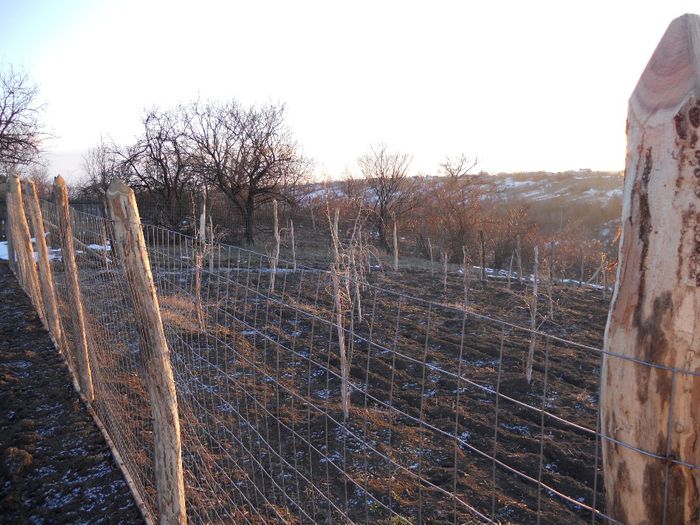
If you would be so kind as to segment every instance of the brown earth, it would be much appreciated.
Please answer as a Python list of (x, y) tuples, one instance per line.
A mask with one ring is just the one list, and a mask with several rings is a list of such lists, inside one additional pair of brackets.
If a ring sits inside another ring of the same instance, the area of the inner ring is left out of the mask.
[(0, 523), (15, 524), (133, 524), (144, 522), (101, 434), (75, 392), (65, 362), (50, 340), (29, 300), (21, 290), (6, 263), (0, 265)]

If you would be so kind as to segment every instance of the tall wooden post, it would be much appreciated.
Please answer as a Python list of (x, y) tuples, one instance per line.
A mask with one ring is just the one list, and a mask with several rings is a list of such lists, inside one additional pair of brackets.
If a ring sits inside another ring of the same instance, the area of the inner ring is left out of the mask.
[(140, 329), (140, 353), (145, 373), (144, 381), (149, 391), (154, 427), (154, 448), (158, 511), (163, 524), (186, 524), (186, 518), (179, 420), (175, 385), (157, 297), (135, 198), (133, 191), (121, 181), (114, 179), (107, 191), (110, 217), (114, 222), (114, 243), (124, 270), (134, 307), (135, 317)]
[(12, 210), (12, 196), (9, 190), (9, 185), (8, 183), (6, 194), (6, 221), (5, 226), (8, 254), (8, 263), (12, 269), (16, 270), (14, 243), (13, 235)]
[(603, 459), (607, 498), (606, 513), (623, 523), (697, 523), (700, 518), (700, 470), (685, 465), (700, 465), (700, 378), (688, 374), (700, 369), (700, 178), (700, 16), (685, 15), (673, 20), (657, 47), (630, 98), (627, 125), (627, 151), (620, 250), (616, 286), (606, 329), (604, 358), (601, 381), (601, 411)]
[(395, 215), (393, 215), (393, 253), (394, 271), (399, 271), (399, 250), (398, 241), (397, 224)]
[(536, 342), (537, 318), (538, 296), (539, 270), (539, 259), (538, 246), (535, 246), (533, 252), (534, 252), (533, 271), (533, 280), (532, 301), (530, 311), (531, 316), (530, 323), (531, 337), (525, 371), (528, 384), (530, 384), (532, 379), (532, 375)]
[(22, 269), (23, 286), (24, 286), (42, 320), (46, 321), (36, 265), (34, 258), (34, 252), (31, 240), (31, 236), (25, 213), (21, 186), (17, 174), (11, 174), (8, 179), (10, 192), (12, 196), (13, 222), (14, 232), (16, 236), (15, 242), (15, 247), (19, 255), (19, 263)]
[(518, 270), (518, 282), (522, 284), (523, 276), (523, 272), (521, 252), (521, 239), (520, 235), (517, 235), (516, 240), (516, 255)]
[(483, 283), (485, 280), (485, 242), (483, 229), (479, 231), (480, 247), (480, 279)]
[(69, 299), (72, 303), (70, 307), (70, 313), (73, 330), (73, 351), (78, 370), (80, 388), (88, 402), (92, 402), (94, 395), (91, 370), (89, 357), (82, 299), (78, 277), (78, 270), (76, 262), (69, 208), (67, 188), (62, 177), (58, 175), (54, 182), (54, 195), (61, 241), (62, 256)]
[(579, 274), (579, 282), (578, 284), (579, 288), (583, 286), (584, 270), (584, 263), (583, 248), (579, 246), (580, 271)]
[(27, 207), (35, 236), (35, 245), (38, 256), (40, 283), (47, 323), (49, 329), (57, 348), (60, 348), (62, 339), (62, 331), (58, 309), (58, 304), (46, 241), (42, 214), (38, 197), (34, 183), (30, 180), (25, 180), (25, 190)]

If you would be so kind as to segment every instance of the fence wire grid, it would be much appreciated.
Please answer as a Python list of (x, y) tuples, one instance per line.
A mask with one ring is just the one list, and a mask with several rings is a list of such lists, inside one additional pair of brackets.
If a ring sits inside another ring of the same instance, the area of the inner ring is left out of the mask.
[[(200, 243), (195, 238), (157, 226), (143, 226), (177, 390), (188, 520), (192, 523), (376, 523), (390, 525), (432, 523), (616, 523), (605, 514), (601, 451), (603, 436), (600, 430), (599, 378), (605, 352), (596, 346), (568, 339), (553, 330), (533, 330), (520, 323), (480, 313), (470, 302), (469, 289), (458, 276), (449, 283), (454, 293), (441, 299), (417, 297), (420, 286), (401, 288), (396, 282), (340, 276), (357, 294), (351, 302), (335, 301), (332, 272), (280, 260), (271, 265), (271, 255), (216, 242)], [(158, 521), (153, 456), (153, 428), (147, 390), (140, 374), (139, 339), (124, 271), (112, 250), (113, 224), (109, 219), (70, 210), (95, 394), (92, 406), (119, 453), (148, 519)], [(44, 200), (42, 210), (65, 341), (57, 341), (73, 371), (71, 311), (75, 302), (65, 282), (56, 204)], [(523, 367), (533, 339), (536, 347), (531, 384), (526, 383)], [(614, 441), (641, 454), (667, 461), (667, 456)], [(348, 415), (343, 412), (343, 388), (349, 392)], [(345, 379), (341, 359), (341, 345), (348, 355)]]

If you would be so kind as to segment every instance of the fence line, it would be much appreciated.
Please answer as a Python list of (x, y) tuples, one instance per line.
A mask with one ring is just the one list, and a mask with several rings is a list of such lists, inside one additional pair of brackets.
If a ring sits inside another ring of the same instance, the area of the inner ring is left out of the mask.
[[(654, 369), (693, 378), (699, 373), (610, 352), (550, 325), (527, 327), (529, 315), (508, 319), (480, 312), (460, 279), (447, 283), (457, 297), (419, 298), (396, 282), (337, 272), (338, 289), (360, 290), (337, 299), (332, 271), (299, 264), (269, 255), (213, 241), (207, 242), (211, 264), (196, 264), (202, 244), (195, 238), (157, 226), (143, 225), (142, 230), (156, 291), (177, 394), (185, 503), (190, 523), (424, 523), (616, 521), (605, 513), (600, 446), (603, 440), (660, 463), (694, 470), (700, 467), (677, 460), (664, 451), (647, 450), (600, 433), (599, 377), (602, 358), (622, 360), (641, 370)], [(114, 221), (70, 209), (71, 228), (94, 392), (91, 408), (118, 453), (146, 517), (154, 522), (164, 517), (159, 512), (151, 405), (143, 372), (148, 345), (134, 315), (135, 307), (123, 254), (116, 250)], [(65, 344), (61, 348), (74, 374), (80, 367), (74, 343), (81, 333), (69, 321), (74, 308), (57, 203), (43, 201), (41, 211)], [(533, 340), (535, 345), (531, 385), (525, 381), (524, 362)], [(18, 251), (19, 268), (32, 268), (31, 255)], [(345, 382), (349, 392), (346, 416), (341, 401)], [(340, 345), (346, 345), (348, 367), (341, 366)], [(28, 270), (17, 275), (26, 290)]]

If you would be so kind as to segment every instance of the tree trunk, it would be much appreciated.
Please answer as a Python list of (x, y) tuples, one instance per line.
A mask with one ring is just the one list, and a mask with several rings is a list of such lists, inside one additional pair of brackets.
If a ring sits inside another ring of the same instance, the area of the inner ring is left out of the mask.
[(601, 381), (601, 412), (603, 459), (608, 515), (625, 523), (697, 523), (700, 519), (700, 470), (685, 465), (700, 465), (700, 377), (694, 375), (700, 368), (700, 197), (700, 149), (697, 138), (700, 131), (700, 16), (684, 14), (670, 24), (630, 98), (627, 131), (628, 140), (618, 276), (606, 330), (604, 358)]

